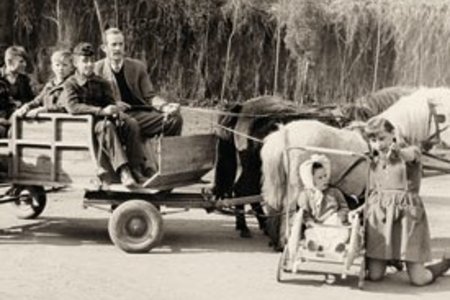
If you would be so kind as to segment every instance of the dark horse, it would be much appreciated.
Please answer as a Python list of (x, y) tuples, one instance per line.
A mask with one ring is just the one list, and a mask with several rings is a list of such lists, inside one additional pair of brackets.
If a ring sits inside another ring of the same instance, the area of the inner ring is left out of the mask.
[[(301, 114), (293, 102), (284, 100), (275, 96), (263, 96), (249, 100), (242, 104), (236, 104), (228, 111), (232, 114), (220, 117), (219, 124), (224, 127), (218, 130), (218, 142), (214, 186), (212, 190), (214, 195), (219, 199), (226, 197), (236, 197), (256, 195), (261, 194), (261, 185), (262, 179), (260, 151), (262, 146), (262, 140), (270, 133), (278, 129), (278, 124), (283, 124), (298, 119), (316, 119), (327, 118), (319, 110), (302, 108)], [(240, 237), (252, 237), (247, 225), (244, 213), (244, 206), (236, 206), (236, 230), (240, 231)], [(260, 203), (256, 203), (251, 206), (256, 216), (261, 230), (266, 230), (266, 218)], [(241, 171), (236, 181), (238, 170), (238, 163), (240, 163)]]

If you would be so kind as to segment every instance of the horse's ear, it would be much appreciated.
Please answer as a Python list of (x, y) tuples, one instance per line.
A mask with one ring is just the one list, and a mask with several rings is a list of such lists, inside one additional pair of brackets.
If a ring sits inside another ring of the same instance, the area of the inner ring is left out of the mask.
[(241, 112), (243, 107), (242, 104), (238, 103), (234, 104), (229, 110), (230, 112), (235, 113), (239, 113)]

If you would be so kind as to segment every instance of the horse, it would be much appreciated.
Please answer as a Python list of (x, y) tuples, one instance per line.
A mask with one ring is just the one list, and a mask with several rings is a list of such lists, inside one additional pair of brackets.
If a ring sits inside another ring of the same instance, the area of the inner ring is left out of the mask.
[[(216, 198), (248, 196), (261, 194), (261, 165), (260, 152), (263, 138), (272, 132), (278, 129), (278, 124), (284, 124), (296, 119), (307, 118), (316, 118), (329, 119), (330, 123), (332, 118), (323, 112), (318, 112), (314, 109), (303, 109), (301, 113), (294, 103), (275, 96), (262, 96), (248, 100), (242, 104), (237, 104), (230, 108), (219, 120), (219, 128), (216, 133), (218, 139), (214, 181), (212, 192)], [(246, 238), (251, 237), (251, 233), (247, 225), (242, 206), (236, 206), (236, 230), (240, 230), (240, 236)], [(256, 215), (261, 230), (265, 230), (266, 217), (260, 203), (252, 204), (252, 208)], [(242, 170), (236, 181), (239, 162)]]
[[(289, 123), (266, 137), (261, 152), (263, 179), (262, 194), (270, 212), (278, 213), (284, 210), (290, 210), (301, 188), (301, 183), (297, 172), (299, 165), (312, 153), (298, 152), (290, 156), (286, 155), (289, 148), (307, 146), (347, 150), (360, 153), (368, 152), (369, 148), (367, 142), (359, 132), (346, 129), (339, 129), (314, 121), (304, 121), (300, 120)], [(442, 88), (427, 89), (422, 88), (407, 96), (403, 97), (385, 111), (378, 115), (390, 121), (396, 129), (397, 139), (410, 145), (417, 145), (423, 148), (425, 144), (436, 143), (435, 135), (440, 132), (440, 140), (450, 143), (450, 132), (442, 130), (442, 125), (448, 126), (450, 118), (450, 89)], [(366, 187), (368, 165), (366, 159), (356, 164), (355, 157), (338, 157), (331, 154), (332, 167), (331, 182), (348, 195), (361, 196)], [(272, 239), (280, 248), (284, 243), (283, 231), (286, 224), (279, 224), (275, 222), (273, 226), (280, 227), (270, 231), (278, 232), (280, 236), (272, 235)], [(434, 119), (441, 119), (441, 124)], [(441, 118), (436, 118), (437, 113)], [(345, 174), (344, 179), (340, 174)]]
[(338, 107), (339, 112), (337, 112), (344, 120), (344, 125), (348, 125), (350, 122), (359, 121), (365, 122), (372, 117), (377, 115), (389, 108), (401, 98), (410, 95), (415, 92), (418, 88), (407, 86), (392, 86), (367, 94), (357, 99), (352, 103), (345, 104)]

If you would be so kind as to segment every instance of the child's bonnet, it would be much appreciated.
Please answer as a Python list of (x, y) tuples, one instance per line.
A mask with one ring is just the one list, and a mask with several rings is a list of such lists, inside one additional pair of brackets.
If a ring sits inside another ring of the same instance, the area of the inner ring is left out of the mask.
[(314, 210), (318, 209), (321, 205), (324, 198), (323, 192), (317, 188), (314, 184), (313, 175), (313, 164), (318, 163), (323, 166), (328, 182), (330, 178), (331, 170), (330, 161), (325, 155), (313, 154), (310, 159), (307, 160), (301, 164), (299, 170), (299, 174), (304, 186), (304, 189), (308, 190), (313, 199), (312, 203), (316, 204), (315, 205)]

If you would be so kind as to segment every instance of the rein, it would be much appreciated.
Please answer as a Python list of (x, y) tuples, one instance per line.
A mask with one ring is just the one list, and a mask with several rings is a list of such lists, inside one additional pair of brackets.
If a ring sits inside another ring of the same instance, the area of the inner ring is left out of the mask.
[(218, 123), (211, 122), (212, 125), (219, 128), (232, 133), (238, 135), (242, 136), (248, 139), (256, 142), (262, 144), (264, 143), (264, 141), (255, 137), (238, 131), (227, 127)]

